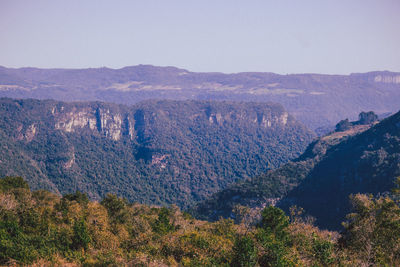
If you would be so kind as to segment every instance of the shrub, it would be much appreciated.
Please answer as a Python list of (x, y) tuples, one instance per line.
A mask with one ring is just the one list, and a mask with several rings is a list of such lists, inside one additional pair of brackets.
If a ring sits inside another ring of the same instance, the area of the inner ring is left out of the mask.
[(235, 267), (247, 267), (254, 266), (257, 262), (257, 250), (255, 246), (254, 241), (250, 237), (244, 236), (238, 236), (236, 239), (233, 249), (233, 257), (231, 265)]

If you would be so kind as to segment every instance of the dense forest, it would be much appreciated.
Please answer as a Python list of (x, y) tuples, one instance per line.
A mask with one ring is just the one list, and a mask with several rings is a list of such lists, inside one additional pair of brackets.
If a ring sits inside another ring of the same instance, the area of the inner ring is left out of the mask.
[(376, 198), (368, 195), (358, 194), (351, 197), (353, 208), (352, 213), (347, 216), (342, 233), (321, 230), (314, 226), (309, 218), (303, 216), (302, 209), (292, 206), (289, 217), (279, 208), (270, 206), (261, 211), (259, 220), (252, 220), (245, 208), (236, 214), (240, 219), (236, 225), (231, 219), (221, 219), (212, 223), (193, 219), (189, 214), (182, 212), (175, 206), (161, 208), (133, 203), (110, 193), (99, 202), (89, 201), (87, 195), (77, 192), (60, 197), (45, 190), (31, 191), (26, 181), (19, 177), (5, 177), (0, 180), (0, 264), (4, 265), (29, 264), (33, 266), (58, 265), (79, 266), (256, 266), (398, 266), (400, 262), (400, 177), (392, 196), (381, 196)]
[(342, 127), (343, 121), (338, 124), (337, 131), (313, 141), (301, 156), (279, 168), (271, 170), (262, 175), (233, 184), (194, 207), (193, 212), (199, 218), (216, 220), (221, 216), (228, 218), (234, 218), (233, 212), (238, 204), (250, 207), (257, 211), (266, 205), (274, 204), (288, 212), (291, 206), (296, 205), (305, 209), (308, 214), (316, 218), (316, 223), (323, 228), (336, 229), (341, 229), (341, 222), (345, 219), (345, 215), (351, 211), (347, 196), (351, 194), (363, 193), (377, 195), (390, 191), (394, 184), (394, 177), (400, 176), (400, 112), (377, 123), (376, 116), (372, 113), (362, 112), (358, 121), (349, 123), (349, 128), (343, 131)]
[(246, 103), (199, 101), (148, 101), (132, 106), (127, 106), (95, 102), (85, 102), (69, 103), (54, 101), (0, 99), (0, 176), (12, 175), (25, 177), (33, 189), (46, 189), (59, 194), (71, 193), (77, 190), (88, 193), (90, 198), (99, 200), (108, 193), (113, 193), (132, 201), (158, 205), (176, 204), (181, 207), (186, 207), (198, 200), (202, 200), (233, 182), (254, 176), (281, 165), (301, 154), (313, 137), (313, 133), (287, 113), (281, 105), (272, 103)]

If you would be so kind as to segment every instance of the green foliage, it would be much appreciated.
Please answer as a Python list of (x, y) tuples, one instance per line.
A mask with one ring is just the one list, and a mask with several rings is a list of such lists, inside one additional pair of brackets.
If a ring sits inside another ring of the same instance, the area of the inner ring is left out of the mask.
[(354, 208), (354, 213), (348, 214), (348, 221), (344, 224), (345, 230), (341, 241), (344, 246), (357, 256), (359, 260), (367, 264), (389, 265), (394, 266), (400, 264), (400, 206), (388, 197), (383, 197), (375, 198), (371, 196), (358, 194), (350, 197)]
[(312, 246), (313, 255), (317, 262), (322, 266), (328, 266), (333, 264), (334, 262), (333, 254), (334, 250), (334, 244), (328, 240), (324, 240), (314, 235)]
[[(79, 194), (65, 196), (61, 198), (44, 191), (31, 192), (27, 189), (16, 188), (0, 193), (0, 264), (4, 265), (13, 262), (22, 265), (67, 265), (71, 263), (84, 266), (147, 266), (151, 265), (184, 266), (366, 266), (370, 265), (387, 266), (398, 266), (400, 262), (400, 208), (397, 202), (387, 197), (372, 198), (372, 196), (358, 195), (351, 197), (356, 212), (349, 215), (345, 231), (342, 236), (335, 232), (322, 231), (304, 221), (299, 216), (289, 224), (289, 218), (278, 208), (270, 206), (261, 211), (261, 219), (258, 225), (236, 225), (232, 219), (224, 219), (211, 223), (190, 218), (175, 207), (167, 208), (152, 207), (138, 204), (128, 204), (126, 200), (110, 194), (105, 197), (101, 203), (81, 200), (86, 198)], [(301, 211), (292, 209), (294, 216), (300, 215)]]
[(264, 174), (245, 181), (240, 181), (213, 195), (209, 199), (198, 204), (193, 210), (194, 215), (202, 219), (217, 220), (220, 216), (225, 217), (231, 216), (233, 210), (238, 204), (248, 206), (260, 206), (264, 204), (266, 199), (279, 200), (276, 205), (288, 213), (291, 205), (295, 205), (304, 208), (308, 215), (316, 218), (316, 224), (321, 227), (332, 230), (342, 230), (341, 223), (350, 211), (350, 206), (347, 199), (350, 194), (361, 193), (368, 193), (377, 194), (390, 191), (393, 186), (394, 178), (400, 175), (400, 133), (399, 129), (400, 121), (400, 112), (394, 115), (383, 120), (377, 124), (368, 126), (364, 125), (355, 125), (351, 131), (343, 132), (335, 132), (320, 138), (311, 143), (306, 150), (299, 158), (280, 167), (269, 171)]
[(392, 188), (392, 192), (396, 197), (400, 197), (400, 176), (396, 178), (394, 182), (395, 184), (395, 186), (396, 187)]
[(259, 229), (257, 235), (257, 239), (259, 243), (260, 243), (264, 250), (259, 259), (260, 266), (277, 266), (281, 267), (288, 266), (296, 266), (293, 258), (290, 254), (290, 247), (286, 240), (282, 240), (278, 238), (273, 234), (268, 232), (263, 229)]
[(287, 234), (287, 228), (289, 225), (289, 218), (284, 212), (284, 211), (276, 207), (270, 206), (263, 209), (261, 216), (262, 216), (261, 222), (261, 226), (267, 233), (271, 233), (275, 235), (276, 237), (280, 239), (284, 239), (286, 234)]
[(170, 217), (171, 213), (170, 210), (164, 207), (160, 209), (157, 220), (152, 224), (152, 228), (155, 233), (162, 235), (164, 235), (170, 232), (174, 229), (174, 227), (170, 222)]
[[(130, 201), (145, 204), (163, 205), (176, 204), (181, 208), (185, 208), (236, 181), (245, 179), (263, 173), (269, 169), (277, 167), (300, 154), (315, 135), (289, 115), (285, 125), (277, 122), (283, 116), (285, 111), (281, 105), (269, 103), (245, 103), (198, 101), (150, 101), (131, 106), (126, 106), (95, 102), (68, 103), (52, 101), (0, 99), (0, 176), (25, 176), (33, 190), (44, 189), (65, 195), (77, 191), (89, 193), (91, 199), (101, 199), (108, 193), (113, 193)], [(91, 121), (91, 125), (72, 126), (70, 130), (68, 124), (78, 117), (82, 120)], [(265, 127), (262, 121), (262, 117), (272, 123), (271, 127)], [(106, 126), (101, 123), (102, 116), (110, 117)], [(112, 140), (112, 133), (117, 134), (120, 130), (120, 140)], [(254, 123), (256, 117), (260, 120)]]
[(260, 259), (260, 264), (263, 266), (291, 266), (295, 264), (290, 258), (289, 254), (290, 240), (288, 229), (289, 223), (289, 217), (285, 215), (283, 211), (276, 207), (270, 206), (263, 209), (261, 215), (261, 219), (260, 228), (257, 233), (257, 238), (264, 250), (264, 252)]
[(27, 182), (21, 177), (16, 177), (8, 176), (1, 179), (0, 180), (0, 191), (4, 191), (2, 192), (12, 189), (22, 188), (25, 189), (29, 189), (29, 186)]
[(70, 201), (75, 201), (81, 204), (87, 204), (89, 201), (87, 194), (83, 193), (78, 190), (74, 193), (70, 194), (66, 194), (62, 197)]
[(0, 263), (5, 264), (8, 260), (13, 259), (23, 263), (30, 263), (39, 256), (37, 253), (36, 248), (31, 245), (29, 237), (25, 234), (16, 221), (0, 221)]
[(127, 200), (122, 198), (120, 198), (113, 194), (107, 194), (105, 198), (101, 201), (101, 203), (107, 210), (112, 221), (118, 223), (124, 223), (126, 220), (128, 215), (126, 210), (127, 204)]
[(235, 243), (233, 247), (233, 256), (231, 264), (231, 266), (236, 267), (249, 267), (254, 266), (257, 262), (257, 249), (253, 240), (253, 239), (247, 236), (238, 236), (235, 241)]
[(88, 249), (88, 247), (91, 241), (91, 237), (88, 230), (87, 225), (84, 219), (82, 217), (81, 219), (74, 222), (73, 228), (73, 232), (72, 245), (74, 249), (77, 249), (81, 248)]

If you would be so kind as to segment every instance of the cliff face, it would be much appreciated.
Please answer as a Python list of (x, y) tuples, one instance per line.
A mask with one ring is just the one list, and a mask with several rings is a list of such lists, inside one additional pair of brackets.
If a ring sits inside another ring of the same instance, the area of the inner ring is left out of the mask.
[(65, 193), (78, 189), (89, 193), (92, 198), (98, 199), (108, 192), (113, 192), (126, 197), (131, 200), (154, 204), (176, 203), (183, 207), (212, 193), (234, 181), (254, 176), (298, 156), (313, 137), (313, 133), (288, 114), (281, 105), (270, 103), (248, 103), (197, 101), (150, 101), (128, 106), (96, 102), (84, 102), (70, 103), (51, 101), (0, 99), (0, 133), (3, 137), (0, 141), (0, 175), (19, 175), (25, 177), (33, 188), (46, 188), (56, 192)]
[(376, 77), (375, 75), (374, 81), (377, 82), (389, 83), (400, 84), (400, 75), (377, 75)]
[(32, 98), (39, 99), (54, 99), (64, 101), (85, 101), (98, 100), (122, 104), (131, 105), (150, 99), (199, 100), (214, 100), (264, 102), (270, 101), (282, 104), (287, 111), (310, 128), (329, 127), (334, 125), (343, 118), (356, 119), (357, 115), (362, 111), (374, 110), (377, 114), (392, 113), (397, 112), (400, 99), (400, 73), (384, 71), (346, 75), (303, 74), (280, 75), (271, 73), (238, 73), (234, 74), (212, 73), (197, 73), (171, 67), (160, 67), (139, 65), (120, 69), (101, 68), (97, 69), (41, 69), (31, 68), (13, 69), (0, 67), (0, 97)]
[[(112, 113), (110, 109), (94, 108), (80, 108), (80, 109), (73, 107), (71, 111), (66, 112), (62, 106), (60, 109), (53, 108), (52, 112), (54, 116), (55, 124), (55, 129), (59, 129), (68, 132), (74, 132), (81, 129), (86, 128), (90, 129), (92, 131), (96, 131), (103, 136), (108, 137), (116, 141), (120, 140), (123, 132), (132, 133), (129, 124), (123, 124), (123, 115), (119, 113)], [(130, 121), (126, 114), (124, 120)], [(130, 138), (134, 138), (131, 134)]]
[[(143, 135), (146, 125), (150, 128), (152, 124), (157, 124), (159, 120), (171, 121), (177, 115), (161, 108), (150, 110), (134, 107), (130, 109), (120, 110), (113, 110), (109, 108), (100, 106), (96, 107), (77, 107), (67, 103), (67, 109), (64, 105), (58, 106), (52, 106), (48, 107), (51, 112), (54, 122), (54, 129), (61, 130), (70, 133), (78, 132), (82, 130), (89, 130), (94, 134), (103, 136), (116, 141), (120, 140), (123, 136), (127, 136), (129, 139), (134, 140), (139, 136), (143, 139)], [(272, 111), (269, 107), (265, 109), (241, 109), (235, 110), (233, 107), (229, 110), (217, 106), (212, 107), (206, 102), (193, 102), (193, 106), (203, 103), (202, 107), (186, 111), (185, 116), (188, 121), (207, 123), (210, 125), (217, 125), (222, 127), (227, 124), (236, 123), (240, 125), (251, 124), (255, 127), (270, 128), (285, 127), (286, 124), (295, 120), (281, 107), (275, 105), (276, 110)], [(36, 131), (35, 125), (31, 125), (25, 134), (27, 140), (31, 141)]]

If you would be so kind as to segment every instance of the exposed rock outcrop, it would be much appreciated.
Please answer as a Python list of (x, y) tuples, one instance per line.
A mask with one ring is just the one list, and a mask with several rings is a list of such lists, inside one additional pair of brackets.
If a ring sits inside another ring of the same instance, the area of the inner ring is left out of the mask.
[(377, 82), (389, 83), (400, 84), (400, 75), (377, 75), (376, 77), (375, 75), (374, 81)]

